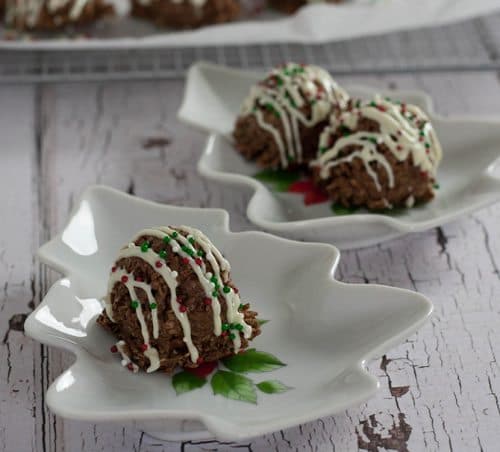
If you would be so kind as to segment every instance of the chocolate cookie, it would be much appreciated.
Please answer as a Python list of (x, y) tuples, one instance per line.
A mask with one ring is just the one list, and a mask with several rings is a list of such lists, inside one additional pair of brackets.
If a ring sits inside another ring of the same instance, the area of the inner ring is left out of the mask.
[(249, 160), (253, 160), (260, 166), (266, 168), (291, 168), (305, 166), (316, 156), (318, 141), (321, 132), (328, 123), (330, 113), (346, 107), (348, 94), (337, 84), (326, 71), (316, 66), (312, 66), (289, 63), (271, 71), (264, 79), (252, 88), (249, 95), (244, 102), (233, 132), (236, 149)]
[(345, 111), (332, 115), (329, 126), (323, 132), (320, 139), (318, 158), (310, 164), (315, 182), (326, 191), (333, 201), (347, 207), (366, 207), (373, 210), (390, 209), (396, 207), (410, 207), (417, 203), (427, 202), (433, 198), (436, 181), (436, 172), (442, 156), (442, 150), (434, 129), (427, 116), (419, 107), (376, 96), (373, 101), (366, 103), (351, 101)]
[(98, 323), (113, 333), (118, 340), (113, 350), (121, 353), (123, 365), (135, 371), (141, 368), (149, 372), (160, 370), (170, 374), (178, 367), (195, 367), (204, 362), (212, 362), (236, 353), (246, 348), (250, 340), (261, 333), (255, 313), (240, 300), (239, 291), (230, 278), (230, 264), (204, 234), (194, 228), (180, 226), (151, 228), (141, 231), (133, 241), (121, 250), (110, 274), (108, 292), (105, 298), (105, 310), (98, 319)]
[(237, 18), (240, 12), (240, 5), (238, 0), (132, 0), (131, 14), (136, 17), (148, 20), (160, 27), (187, 28), (196, 28), (204, 25), (221, 23), (231, 21)]
[(20, 2), (15, 0), (5, 0), (5, 21), (6, 25), (21, 31), (27, 30), (32, 31), (49, 31), (63, 28), (70, 25), (81, 25), (89, 23), (103, 17), (114, 13), (114, 8), (104, 0), (59, 0), (55, 1), (41, 0), (33, 0)]

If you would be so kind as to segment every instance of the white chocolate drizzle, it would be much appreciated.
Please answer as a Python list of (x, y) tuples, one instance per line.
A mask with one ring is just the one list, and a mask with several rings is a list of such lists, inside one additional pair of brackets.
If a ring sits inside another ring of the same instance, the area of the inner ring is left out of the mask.
[[(355, 159), (360, 159), (363, 163), (367, 172), (372, 179), (378, 191), (382, 189), (376, 171), (372, 168), (371, 163), (376, 162), (386, 171), (389, 188), (394, 188), (395, 184), (393, 169), (386, 157), (379, 150), (379, 145), (385, 145), (398, 161), (405, 161), (411, 156), (414, 165), (429, 176), (429, 182), (432, 183), (436, 175), (437, 168), (442, 157), (442, 149), (434, 129), (423, 111), (418, 106), (397, 103), (377, 95), (372, 102), (365, 104), (358, 103), (354, 108), (332, 115), (330, 119), (330, 125), (326, 127), (320, 137), (318, 157), (310, 165), (320, 167), (320, 177), (324, 179), (329, 178), (331, 168), (346, 162), (350, 162)], [(358, 121), (362, 118), (367, 118), (379, 124), (379, 132), (355, 131), (358, 127)], [(341, 126), (344, 131), (344, 136), (331, 143), (332, 135), (341, 132)], [(348, 146), (354, 149), (347, 155), (339, 155)]]
[[(200, 283), (204, 290), (213, 312), (214, 334), (219, 337), (223, 332), (220, 303), (218, 297), (222, 296), (226, 302), (226, 311), (227, 325), (237, 330), (231, 334), (235, 354), (239, 351), (241, 344), (240, 331), (246, 339), (251, 338), (252, 328), (244, 320), (244, 314), (239, 311), (240, 301), (239, 295), (231, 288), (223, 284), (229, 278), (230, 266), (228, 262), (206, 236), (199, 230), (184, 225), (174, 228), (160, 227), (141, 230), (129, 245), (121, 250), (117, 260), (130, 257), (137, 257), (148, 263), (163, 279), (169, 288), (171, 305), (173, 311), (181, 325), (184, 337), (192, 362), (197, 363), (200, 354), (191, 339), (191, 327), (186, 309), (182, 310), (176, 292), (178, 274), (167, 266), (165, 260), (150, 247), (144, 248), (133, 243), (143, 236), (157, 237), (169, 245), (171, 251), (179, 255), (197, 276)], [(119, 281), (127, 287), (131, 300), (136, 302), (135, 312), (140, 325), (145, 347), (144, 355), (149, 359), (150, 365), (146, 372), (152, 372), (161, 366), (157, 350), (150, 343), (149, 332), (135, 288), (141, 288), (146, 294), (149, 306), (156, 302), (149, 285), (142, 281), (137, 281), (134, 276), (123, 269), (114, 267), (110, 276), (107, 295), (104, 299), (106, 313), (111, 321), (114, 321), (110, 294), (115, 284)], [(151, 309), (153, 337), (157, 340), (159, 332), (157, 309)], [(208, 271), (206, 263), (210, 264), (212, 272)], [(201, 252), (194, 248), (195, 243)]]
[(80, 17), (89, 0), (7, 0), (6, 3), (6, 16), (5, 16), (7, 24), (14, 24), (17, 22), (25, 22), (30, 27), (34, 27), (38, 23), (42, 9), (46, 4), (49, 14), (55, 14), (60, 10), (64, 8), (68, 5), (71, 5), (68, 13), (70, 20), (75, 20)]
[[(349, 97), (347, 93), (333, 80), (329, 73), (317, 66), (289, 63), (281, 67), (273, 69), (264, 80), (251, 88), (250, 93), (242, 105), (240, 116), (254, 115), (259, 126), (271, 134), (279, 150), (282, 168), (287, 168), (290, 161), (302, 163), (303, 159), (303, 152), (299, 124), (309, 128), (325, 120), (334, 108), (345, 108)], [(266, 109), (274, 114), (279, 118), (282, 131), (265, 120), (261, 109)], [(310, 106), (310, 114), (306, 116), (301, 109), (306, 106)]]
[(131, 370), (135, 373), (137, 373), (139, 368), (136, 364), (131, 361), (129, 356), (128, 355), (125, 350), (126, 344), (123, 340), (119, 340), (115, 345), (117, 349), (121, 356), (121, 365), (124, 367), (128, 367), (126, 366), (131, 365), (132, 369)]
[[(207, 0), (169, 0), (171, 3), (176, 4), (180, 4), (184, 2), (188, 3), (196, 9), (198, 10), (202, 8), (205, 4)], [(152, 2), (152, 0), (139, 0), (139, 4), (146, 6), (150, 5)]]

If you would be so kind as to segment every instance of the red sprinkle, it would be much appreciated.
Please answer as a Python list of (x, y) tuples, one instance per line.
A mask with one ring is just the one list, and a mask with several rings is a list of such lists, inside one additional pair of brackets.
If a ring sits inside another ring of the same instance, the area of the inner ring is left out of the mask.
[(156, 261), (155, 264), (156, 267), (158, 268), (162, 267), (162, 263), (160, 261)]
[(133, 371), (134, 369), (133, 365), (131, 362), (127, 364), (127, 366), (128, 370)]
[(182, 261), (184, 264), (188, 264), (189, 263), (189, 259), (187, 257), (183, 257), (182, 260)]
[(148, 344), (145, 344), (145, 343), (141, 345), (141, 349), (142, 351), (146, 351), (148, 348)]
[(114, 345), (110, 347), (110, 351), (113, 353), (117, 353), (118, 351), (118, 349), (116, 345)]
[(121, 277), (122, 284), (123, 283), (124, 283), (128, 282), (128, 276), (124, 275)]
[(403, 149), (404, 148), (400, 145), (397, 145), (397, 150), (402, 151)]
[(420, 136), (419, 139), (420, 142), (423, 142), (424, 141), (424, 137), (422, 136)]
[(117, 266), (113, 266), (111, 269), (112, 272), (115, 272), (117, 268), (115, 267)]
[(204, 361), (202, 357), (198, 357), (197, 362), (195, 362), (199, 365), (201, 365)]
[(202, 358), (198, 358), (201, 359), (201, 363), (199, 363), (198, 367), (194, 368), (185, 367), (184, 369), (188, 372), (197, 376), (201, 378), (204, 378), (211, 374), (216, 367), (217, 367), (217, 363), (216, 361), (210, 362), (203, 362)]
[(402, 135), (402, 131), (400, 130), (398, 130), (397, 133), (398, 135)]
[(380, 110), (379, 111), (385, 112), (386, 111), (386, 107), (380, 105), (381, 106), (376, 107)]
[(325, 202), (329, 200), (329, 198), (323, 191), (316, 189), (306, 193), (304, 197), (304, 203), (306, 206)]
[(314, 189), (315, 188), (313, 184), (312, 180), (301, 180), (293, 183), (288, 187), (288, 192), (297, 193), (306, 193)]
[(179, 311), (182, 312), (186, 312), (187, 310), (186, 306), (182, 305), (179, 307)]
[(223, 331), (221, 334), (221, 336), (225, 336), (224, 337), (228, 335), (228, 332), (227, 331)]
[(233, 287), (233, 290), (235, 294), (238, 294), (239, 293), (239, 289), (235, 287)]
[(212, 304), (212, 302), (211, 298), (206, 297), (205, 299), (204, 297), (204, 304), (207, 305), (207, 306)]
[(200, 266), (202, 265), (202, 259), (200, 258), (196, 258), (195, 261), (196, 264)]
[(138, 276), (136, 278), (135, 276), (135, 281), (138, 282), (144, 282), (144, 279), (142, 277)]

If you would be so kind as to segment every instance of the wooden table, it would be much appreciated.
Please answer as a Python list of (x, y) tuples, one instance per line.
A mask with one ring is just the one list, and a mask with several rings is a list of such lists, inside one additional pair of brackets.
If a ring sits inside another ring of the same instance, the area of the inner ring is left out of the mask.
[[(223, 207), (230, 212), (232, 230), (252, 229), (244, 214), (248, 194), (226, 190), (202, 180), (194, 167), (206, 137), (177, 122), (176, 115), (183, 87), (183, 81), (154, 82), (101, 82), (76, 84), (0, 86), (0, 190), (0, 262), (0, 451), (95, 451), (225, 450), (233, 448), (253, 450), (364, 450), (500, 451), (500, 330), (500, 203), (442, 227), (361, 250), (343, 252), (338, 276), (342, 281), (378, 283), (418, 290), (435, 302), (435, 313), (429, 323), (399, 347), (368, 364), (370, 371), (380, 379), (380, 390), (369, 402), (333, 416), (237, 445), (210, 442), (162, 443), (134, 430), (115, 425), (68, 421), (52, 415), (45, 406), (44, 392), (57, 375), (73, 361), (72, 356), (33, 342), (23, 334), (23, 321), (58, 276), (37, 262), (35, 255), (37, 248), (60, 229), (79, 194), (91, 183), (107, 184), (148, 199), (179, 205)], [(382, 88), (421, 89), (433, 96), (437, 111), (444, 114), (498, 114), (500, 110), (500, 82), (498, 73), (451, 73), (339, 78), (340, 82), (360, 83)]]

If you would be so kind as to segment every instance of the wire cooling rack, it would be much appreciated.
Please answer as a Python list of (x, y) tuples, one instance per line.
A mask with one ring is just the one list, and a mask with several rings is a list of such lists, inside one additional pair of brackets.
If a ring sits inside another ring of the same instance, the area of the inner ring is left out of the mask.
[(288, 44), (135, 50), (22, 51), (0, 51), (0, 82), (38, 82), (116, 79), (177, 78), (184, 76), (186, 70), (194, 61), (203, 60), (238, 67), (257, 69), (267, 68), (288, 60), (319, 64), (336, 74), (471, 70), (500, 70), (500, 13), (488, 17), (437, 28), (392, 33), (387, 35), (316, 45)]

